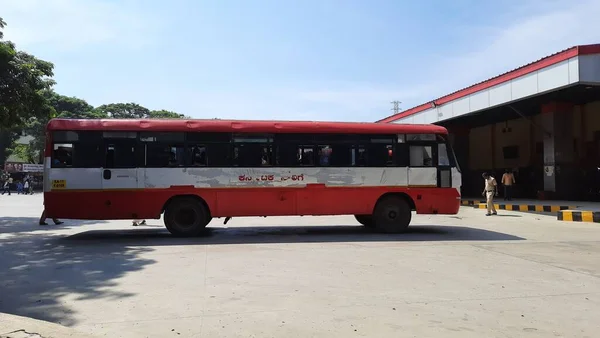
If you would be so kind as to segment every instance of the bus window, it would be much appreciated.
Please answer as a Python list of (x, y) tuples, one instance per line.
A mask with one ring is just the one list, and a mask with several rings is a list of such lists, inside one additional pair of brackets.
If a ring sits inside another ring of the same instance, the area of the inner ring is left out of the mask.
[(450, 166), (450, 159), (448, 155), (447, 149), (447, 145), (444, 143), (439, 143), (438, 146), (438, 166)]
[(433, 166), (432, 150), (432, 146), (412, 145), (414, 146), (410, 146), (409, 152), (410, 156), (410, 161), (409, 163), (411, 167), (429, 167)]
[(73, 157), (73, 167), (86, 168), (98, 168), (102, 166), (101, 161), (102, 157), (101, 152), (101, 145), (93, 143), (75, 143), (73, 146), (73, 152), (76, 156)]
[(140, 141), (145, 143), (145, 152), (146, 156), (145, 163), (147, 167), (172, 167), (183, 166), (185, 163), (184, 133), (166, 132), (140, 132)]
[(146, 143), (146, 167), (167, 167), (184, 166), (184, 145), (174, 145), (155, 143)]
[(52, 167), (73, 167), (73, 143), (60, 143), (58, 144), (54, 144), (52, 158)]
[(206, 166), (207, 164), (207, 159), (206, 146), (202, 145), (193, 145), (189, 147), (190, 158), (192, 167), (193, 166)]
[(246, 167), (257, 167), (270, 164), (270, 147), (259, 145), (261, 144), (244, 143), (246, 144), (238, 144), (234, 145), (233, 158), (233, 163), (235, 166)]
[(299, 145), (297, 151), (297, 159), (298, 165), (303, 166), (314, 166), (314, 155), (313, 146), (301, 145)]
[(275, 164), (279, 166), (288, 167), (294, 167), (299, 165), (298, 156), (297, 146), (292, 143), (278, 143), (276, 146), (276, 159)]
[(233, 165), (243, 167), (253, 167), (268, 166), (272, 165), (272, 145), (273, 139), (270, 135), (250, 134), (240, 134), (234, 136), (233, 140), (234, 144), (233, 153)]
[(319, 161), (319, 165), (322, 166), (330, 166), (331, 163), (332, 149), (330, 146), (326, 145), (322, 145), (318, 146), (318, 153), (317, 153)]
[(263, 146), (262, 150), (261, 165), (264, 166), (270, 166), (273, 164), (272, 157), (272, 147), (270, 146)]
[(230, 154), (231, 148), (229, 143), (215, 143), (213, 144), (207, 144), (206, 156), (207, 166), (214, 167), (224, 167), (231, 166), (231, 158)]
[(359, 146), (354, 146), (352, 149), (352, 157), (351, 162), (352, 166), (366, 166), (367, 162), (366, 149), (361, 145), (357, 145)]
[(132, 143), (128, 142), (109, 142), (106, 144), (105, 163), (105, 168), (136, 168), (135, 151), (135, 147)]
[(393, 150), (393, 146), (390, 142), (389, 144), (383, 143), (375, 143), (369, 145), (368, 149), (367, 166), (372, 167), (376, 167), (393, 166), (393, 159), (394, 155)]

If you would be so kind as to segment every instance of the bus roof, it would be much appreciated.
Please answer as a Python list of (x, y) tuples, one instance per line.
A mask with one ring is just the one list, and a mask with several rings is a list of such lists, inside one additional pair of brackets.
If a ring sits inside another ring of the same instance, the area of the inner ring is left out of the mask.
[(259, 121), (225, 120), (213, 119), (209, 120), (195, 119), (52, 119), (47, 126), (47, 130), (84, 130), (107, 131), (159, 131), (180, 132), (187, 131), (257, 133), (301, 133), (380, 134), (389, 134), (406, 133), (410, 134), (423, 133), (448, 134), (444, 127), (433, 125), (397, 124), (343, 122), (293, 121)]

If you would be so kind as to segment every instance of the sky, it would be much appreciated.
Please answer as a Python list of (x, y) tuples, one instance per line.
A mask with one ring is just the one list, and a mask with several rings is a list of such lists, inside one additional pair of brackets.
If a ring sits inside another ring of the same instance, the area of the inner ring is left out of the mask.
[(402, 109), (410, 108), (575, 45), (600, 43), (600, 0), (453, 0), (368, 0), (4, 0), (0, 0), (0, 15), (7, 23), (5, 38), (14, 42), (19, 48), (55, 64), (56, 92), (85, 99), (93, 105), (121, 102), (135, 102), (152, 109), (167, 109), (195, 118), (356, 121), (375, 121), (393, 114), (391, 101), (398, 100)]

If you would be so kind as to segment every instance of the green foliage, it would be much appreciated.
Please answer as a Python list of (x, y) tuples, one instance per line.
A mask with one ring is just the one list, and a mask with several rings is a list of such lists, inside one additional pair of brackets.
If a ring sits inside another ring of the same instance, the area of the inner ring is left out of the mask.
[[(2, 40), (0, 43), (0, 128), (13, 128), (21, 125), (31, 118), (39, 117), (46, 113), (46, 99), (42, 92), (52, 87), (54, 82), (51, 78), (53, 75), (53, 63), (38, 59), (32, 55), (17, 50), (12, 42)], [(4, 28), (5, 23), (0, 17), (0, 29)]]
[(13, 130), (0, 128), (0, 164), (3, 164), (6, 160), (12, 153), (11, 150), (11, 146), (17, 138), (17, 133)]
[(6, 23), (0, 16), (0, 39), (3, 39), (3, 33), (2, 29), (4, 29), (6, 25)]
[(186, 117), (182, 114), (176, 113), (171, 111), (163, 110), (154, 110), (149, 112), (148, 117), (148, 118), (157, 119), (179, 119), (184, 118)]
[(27, 146), (27, 155), (32, 155), (29, 157), (24, 157), (22, 158), (28, 161), (31, 161), (31, 163), (42, 163), (45, 145), (45, 128), (50, 118), (31, 119), (23, 128), (24, 134), (32, 136), (32, 139)]
[(56, 111), (56, 117), (63, 118), (91, 119), (98, 118), (105, 118), (108, 117), (98, 112), (86, 101), (82, 99), (74, 97), (70, 97), (58, 94), (52, 91), (46, 91), (45, 96), (49, 105)]
[[(83, 99), (56, 94), (52, 89), (54, 82), (51, 78), (53, 74), (53, 64), (16, 49), (12, 42), (3, 40), (3, 29), (6, 24), (0, 17), (0, 164), (13, 153), (17, 156), (32, 163), (42, 163), (45, 138), (45, 126), (53, 118), (92, 119), (104, 119), (108, 118), (125, 119), (143, 119), (150, 118), (173, 119), (186, 118), (183, 114), (165, 110), (152, 110), (135, 103), (114, 103), (102, 105), (95, 108)], [(16, 143), (17, 135), (16, 131), (22, 132), (33, 137), (29, 144), (25, 145)]]
[(97, 111), (104, 114), (110, 118), (121, 119), (135, 119), (148, 118), (150, 111), (149, 109), (135, 103), (112, 103), (110, 104), (102, 105), (96, 108)]
[(149, 118), (156, 119), (175, 119), (186, 118), (183, 114), (165, 110), (150, 110), (147, 108), (135, 103), (112, 103), (110, 104), (102, 105), (96, 108), (97, 113), (105, 117), (119, 119), (145, 119)]
[(15, 155), (29, 163), (39, 163), (39, 152), (34, 149), (30, 144), (16, 144), (14, 142), (11, 148), (11, 154)]

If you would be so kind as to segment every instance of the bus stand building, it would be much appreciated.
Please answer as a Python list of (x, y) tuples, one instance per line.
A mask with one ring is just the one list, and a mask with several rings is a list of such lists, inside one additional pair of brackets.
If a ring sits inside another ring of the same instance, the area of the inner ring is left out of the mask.
[(481, 173), (490, 172), (499, 180), (506, 168), (514, 171), (516, 180), (514, 197), (574, 200), (597, 200), (600, 193), (600, 44), (576, 46), (569, 48), (505, 73), (378, 121), (382, 123), (425, 124), (437, 124), (447, 128), (462, 172), (462, 196), (473, 197), (480, 195), (483, 183)]

